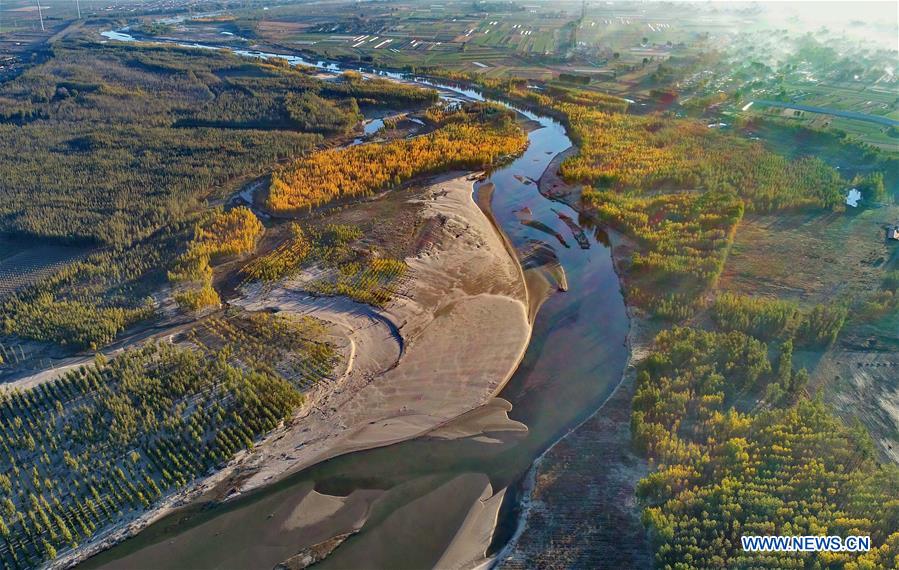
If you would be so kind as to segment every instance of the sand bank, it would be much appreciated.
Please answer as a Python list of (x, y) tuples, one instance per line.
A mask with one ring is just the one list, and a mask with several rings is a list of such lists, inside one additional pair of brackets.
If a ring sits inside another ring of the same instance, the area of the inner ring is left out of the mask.
[[(239, 453), (225, 469), (164, 501), (160, 507), (109, 530), (83, 548), (60, 558), (54, 566), (63, 567), (135, 534), (179, 505), (202, 495), (211, 497), (236, 496), (326, 459), (353, 451), (391, 444), (424, 434), (489, 402), (474, 426), (456, 434), (442, 433), (438, 437), (463, 437), (487, 427), (517, 430), (527, 429), (507, 418), (508, 403), (493, 400), (514, 372), (525, 352), (532, 331), (528, 315), (528, 294), (521, 268), (500, 234), (472, 199), (473, 179), (459, 174), (437, 178), (424, 192), (410, 193), (409, 201), (422, 208), (424, 217), (437, 220), (427, 248), (406, 260), (412, 276), (403, 295), (382, 311), (341, 297), (314, 297), (302, 292), (302, 279), (275, 287), (250, 286), (235, 303), (249, 310), (276, 309), (286, 313), (314, 316), (329, 324), (345, 364), (333, 382), (323, 382), (307, 396), (307, 402), (291, 421), (271, 433), (252, 450)], [(365, 519), (345, 519), (339, 525), (330, 521), (288, 523), (308, 528), (328, 527), (320, 536), (304, 536), (303, 544), (315, 549), (339, 536), (354, 533)], [(367, 513), (370, 496), (347, 502), (343, 508), (359, 503)], [(315, 500), (325, 511), (339, 506), (332, 500)], [(484, 490), (480, 487), (466, 506), (465, 516)], [(316, 557), (316, 552), (293, 551), (299, 558)], [(458, 542), (455, 551), (463, 550)]]
[(437, 220), (437, 229), (427, 248), (406, 260), (412, 277), (405, 293), (384, 310), (377, 310), (342, 298), (313, 298), (301, 292), (302, 279), (273, 289), (251, 288), (237, 303), (251, 310), (275, 308), (287, 313), (309, 314), (332, 324), (339, 335), (342, 330), (351, 349), (347, 370), (339, 384), (311, 397), (311, 402), (290, 424), (275, 432), (236, 465), (239, 476), (231, 482), (240, 492), (257, 487), (289, 473), (343, 453), (394, 443), (420, 435), (487, 402), (500, 391), (523, 357), (531, 331), (523, 273), (501, 237), (472, 199), (472, 180), (466, 174), (440, 177), (422, 193), (410, 196), (410, 201), (424, 208), (424, 217)]
[[(402, 501), (402, 506), (393, 510), (373, 529), (356, 537), (353, 542), (348, 542), (322, 563), (323, 569), (372, 568), (439, 568), (443, 570), (467, 568), (482, 559), (489, 545), (503, 493), (495, 494), (486, 475), (479, 473), (463, 473), (449, 479), (437, 476), (421, 478), (396, 486), (386, 493), (382, 501), (391, 496), (393, 501)], [(397, 536), (415, 537), (415, 545), (405, 549), (397, 549), (389, 538)]]

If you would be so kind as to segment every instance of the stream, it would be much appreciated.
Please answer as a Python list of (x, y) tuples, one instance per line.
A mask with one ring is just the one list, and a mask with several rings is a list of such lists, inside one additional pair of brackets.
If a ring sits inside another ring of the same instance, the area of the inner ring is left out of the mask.
[[(537, 457), (568, 431), (597, 410), (619, 382), (628, 357), (625, 342), (629, 323), (607, 240), (601, 230), (591, 230), (577, 212), (540, 194), (536, 182), (556, 155), (572, 146), (563, 126), (551, 118), (517, 110), (540, 127), (529, 132), (529, 146), (521, 157), (491, 173), (487, 181), (493, 184), (492, 208), (496, 221), (522, 256), (536, 246), (554, 251), (567, 276), (568, 292), (556, 292), (540, 307), (525, 358), (499, 396), (512, 404), (509, 417), (528, 426), (528, 431), (500, 431), (449, 440), (426, 436), (376, 449), (346, 454), (313, 466), (269, 486), (221, 504), (191, 504), (163, 518), (133, 537), (83, 563), (85, 568), (273, 568), (306, 547), (326, 540), (355, 521), (366, 519), (359, 532), (349, 537), (318, 565), (323, 568), (422, 568), (435, 566), (451, 544), (488, 481), (494, 492), (506, 489), (490, 551), (497, 551), (510, 539), (519, 518), (521, 482)], [(295, 523), (297, 510), (309, 508), (310, 490), (343, 498), (322, 507), (322, 515), (315, 525)], [(440, 90), (444, 96), (484, 100), (478, 92), (417, 80)], [(311, 63), (299, 57), (283, 56), (289, 61), (338, 72), (341, 68), (326, 62)], [(280, 55), (235, 50), (239, 54), (267, 58)], [(374, 70), (380, 74), (403, 80), (416, 80), (406, 75)], [(109, 39), (128, 40), (122, 31), (104, 33)]]

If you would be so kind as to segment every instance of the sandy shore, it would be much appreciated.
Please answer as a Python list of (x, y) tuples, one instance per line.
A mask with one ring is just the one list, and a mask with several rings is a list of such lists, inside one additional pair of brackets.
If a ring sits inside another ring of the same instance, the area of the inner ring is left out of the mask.
[[(273, 287), (249, 286), (235, 303), (249, 310), (277, 309), (287, 314), (310, 315), (329, 323), (346, 365), (336, 382), (323, 383), (307, 396), (306, 404), (290, 422), (272, 432), (251, 451), (240, 452), (226, 468), (190, 488), (169, 497), (160, 507), (111, 529), (78, 551), (62, 556), (54, 566), (64, 568), (133, 534), (198, 496), (235, 497), (314, 464), (345, 453), (391, 444), (424, 434), (488, 403), (472, 420), (472, 429), (435, 431), (437, 437), (463, 437), (483, 428), (523, 430), (527, 428), (508, 419), (509, 403), (494, 398), (508, 381), (524, 354), (531, 332), (524, 273), (501, 235), (472, 199), (473, 177), (458, 173), (437, 178), (425, 191), (409, 199), (424, 208), (424, 217), (440, 221), (428, 249), (406, 260), (412, 277), (404, 294), (383, 311), (339, 297), (311, 297), (302, 291), (302, 278)], [(469, 552), (483, 551), (490, 540), (483, 524), (471, 522), (465, 538), (457, 540), (449, 557), (467, 557)], [(355, 532), (359, 520), (340, 532)]]
[(236, 466), (241, 478), (234, 485), (238, 491), (249, 490), (313, 464), (344, 453), (394, 443), (420, 435), (487, 402), (502, 389), (523, 356), (531, 331), (527, 308), (527, 294), (522, 271), (497, 232), (471, 198), (473, 183), (468, 176), (458, 174), (437, 179), (421, 197), (411, 199), (424, 205), (424, 217), (440, 219), (438, 235), (430, 248), (406, 260), (412, 276), (407, 292), (382, 312), (344, 299), (312, 298), (299, 291), (300, 281), (269, 290), (254, 288), (238, 303), (251, 310), (274, 308), (290, 313), (310, 314), (344, 330), (354, 355), (339, 387), (319, 396), (288, 426), (275, 432)]

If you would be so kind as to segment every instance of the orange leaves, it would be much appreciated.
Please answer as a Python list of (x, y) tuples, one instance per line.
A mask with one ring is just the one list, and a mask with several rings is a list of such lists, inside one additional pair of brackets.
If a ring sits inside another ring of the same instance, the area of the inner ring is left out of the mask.
[(234, 255), (252, 251), (258, 238), (264, 231), (262, 224), (248, 208), (241, 206), (226, 212), (216, 212), (207, 223), (197, 228), (195, 238), (191, 244), (190, 249), (195, 250), (199, 249), (211, 256)]
[(174, 296), (180, 307), (188, 310), (197, 310), (218, 304), (220, 300), (212, 285), (212, 275), (211, 262), (216, 258), (247, 253), (254, 249), (257, 240), (265, 230), (262, 224), (248, 208), (241, 206), (226, 212), (216, 211), (203, 223), (196, 227), (194, 238), (168, 275), (170, 281), (185, 284), (184, 288)]
[(606, 113), (581, 105), (562, 103), (555, 106), (568, 117), (572, 134), (580, 146), (580, 152), (563, 163), (560, 173), (569, 180), (600, 185), (618, 190), (723, 190), (736, 192), (745, 202), (748, 209), (758, 211), (803, 207), (833, 207), (839, 204), (844, 182), (835, 170), (817, 159), (789, 160), (768, 150), (760, 143), (746, 140), (734, 134), (708, 128), (703, 122), (655, 115), (643, 116)]
[(372, 144), (325, 151), (303, 158), (273, 175), (266, 204), (270, 210), (280, 213), (289, 213), (327, 203), (337, 198), (367, 196), (405, 182), (414, 177), (455, 169), (475, 169), (487, 167), (503, 157), (520, 153), (526, 145), (527, 137), (515, 126), (487, 126), (463, 124), (451, 124), (427, 135), (408, 140), (399, 140), (381, 144)]

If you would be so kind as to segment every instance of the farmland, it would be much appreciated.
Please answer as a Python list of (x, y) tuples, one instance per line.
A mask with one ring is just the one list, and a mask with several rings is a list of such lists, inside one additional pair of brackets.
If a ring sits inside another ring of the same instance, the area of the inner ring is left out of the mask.
[(441, 65), (501, 74), (511, 66), (524, 69), (530, 60), (553, 60), (569, 48), (572, 38), (574, 4), (561, 7), (532, 7), (524, 11), (511, 4), (498, 6), (500, 11), (482, 9), (459, 1), (436, 6), (413, 2), (388, 7), (371, 5), (349, 11), (322, 5), (291, 5), (270, 9), (263, 19), (256, 16), (244, 17), (238, 12), (235, 20), (189, 24), (166, 31), (166, 35), (198, 37), (205, 35), (222, 37), (222, 32), (280, 47), (287, 47), (330, 59), (363, 61), (385, 66), (401, 68)]

